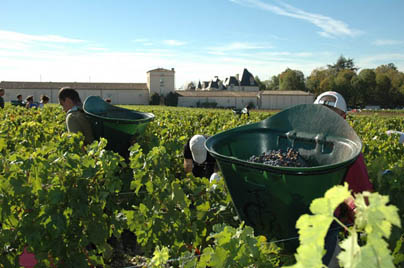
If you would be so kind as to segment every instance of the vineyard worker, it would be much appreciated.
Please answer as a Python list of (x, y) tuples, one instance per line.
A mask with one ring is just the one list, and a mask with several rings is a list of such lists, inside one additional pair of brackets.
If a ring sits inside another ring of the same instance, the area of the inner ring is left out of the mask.
[(215, 166), (216, 162), (214, 158), (208, 153), (204, 145), (206, 140), (209, 137), (202, 135), (195, 135), (190, 139), (188, 141), (184, 147), (184, 169), (186, 173), (192, 172), (195, 177), (204, 177), (209, 178), (215, 171)]
[(94, 139), (93, 133), (91, 125), (86, 116), (84, 112), (82, 107), (82, 103), (80, 97), (78, 93), (75, 89), (68, 87), (64, 87), (60, 89), (58, 94), (59, 102), (63, 109), (67, 113), (66, 120), (66, 124), (68, 132), (76, 133), (80, 132), (84, 135), (85, 139), (84, 140), (84, 144), (90, 144)]
[(3, 97), (5, 93), (4, 89), (2, 88), (0, 88), (0, 108), (4, 108), (4, 101)]
[(241, 111), (242, 114), (247, 114), (248, 117), (249, 115), (250, 106), (248, 105), (246, 105)]
[[(366, 191), (373, 192), (373, 186), (369, 179), (366, 164), (365, 164), (363, 155), (361, 152), (359, 156), (349, 169), (343, 181), (348, 182), (349, 188), (354, 194)], [(345, 100), (342, 95), (337, 92), (332, 91), (328, 91), (319, 95), (313, 104), (321, 104), (331, 109), (345, 119), (346, 118), (347, 106)], [(325, 246), (327, 251), (322, 262), (330, 267), (335, 267), (332, 265), (337, 265), (336, 256), (339, 250), (337, 246), (338, 242), (337, 236), (338, 234), (338, 224), (332, 224), (326, 237)], [(353, 198), (348, 199), (336, 210), (335, 215), (345, 224), (349, 224), (353, 223), (355, 206), (354, 205)], [(328, 263), (332, 262), (332, 264)]]
[(24, 102), (23, 98), (21, 94), (19, 94), (15, 97), (17, 97), (17, 99), (15, 103), (16, 104), (12, 104), (16, 106), (21, 106), (25, 107), (25, 100)]
[(43, 108), (45, 104), (47, 104), (49, 101), (49, 97), (45, 95), (42, 95), (40, 100), (39, 107), (39, 108)]
[(31, 95), (29, 96), (27, 96), (25, 105), (26, 108), (37, 108), (37, 104), (35, 103), (34, 102), (33, 96)]

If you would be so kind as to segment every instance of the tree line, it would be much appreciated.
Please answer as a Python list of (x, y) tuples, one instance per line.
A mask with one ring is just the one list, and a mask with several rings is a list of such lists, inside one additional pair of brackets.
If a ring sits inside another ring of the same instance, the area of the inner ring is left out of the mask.
[(260, 90), (300, 90), (313, 93), (316, 96), (325, 91), (336, 91), (343, 95), (349, 107), (364, 107), (368, 105), (375, 105), (385, 108), (404, 107), (404, 73), (399, 71), (396, 66), (392, 63), (381, 65), (374, 69), (361, 69), (355, 65), (353, 59), (347, 58), (340, 56), (335, 64), (328, 65), (325, 67), (314, 69), (306, 79), (302, 71), (287, 68), (284, 72), (274, 76), (269, 80), (261, 81), (257, 76), (255, 78), (259, 86)]

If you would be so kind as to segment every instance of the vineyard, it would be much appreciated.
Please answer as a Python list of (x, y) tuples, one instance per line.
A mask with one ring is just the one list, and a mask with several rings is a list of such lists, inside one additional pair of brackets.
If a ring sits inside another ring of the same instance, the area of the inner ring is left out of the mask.
[[(325, 197), (315, 200), (310, 208), (314, 215), (306, 215), (298, 221), (301, 245), (296, 256), (283, 252), (286, 241), (281, 237), (255, 236), (252, 228), (243, 224), (238, 218), (223, 180), (213, 183), (207, 178), (197, 178), (183, 171), (183, 145), (195, 134), (212, 135), (235, 127), (260, 121), (270, 116), (270, 112), (252, 112), (248, 115), (237, 116), (230, 110), (177, 108), (154, 106), (125, 107), (153, 113), (156, 117), (148, 126), (144, 135), (135, 137), (127, 161), (115, 153), (104, 149), (107, 142), (104, 138), (84, 147), (82, 135), (66, 133), (65, 115), (59, 106), (53, 105), (37, 110), (7, 105), (0, 113), (0, 267), (20, 267), (19, 258), (24, 250), (34, 254), (38, 263), (35, 267), (269, 267), (321, 267), (322, 241), (332, 218), (333, 210), (350, 194), (344, 186), (332, 188)], [(363, 152), (375, 192), (356, 196), (358, 217), (341, 246), (345, 250), (341, 256), (344, 267), (398, 267), (404, 263), (403, 233), (399, 223), (404, 221), (404, 208), (404, 149), (397, 136), (385, 134), (387, 130), (404, 130), (404, 122), (397, 112), (389, 116), (367, 115), (349, 115), (347, 119), (364, 143)], [(378, 264), (373, 264), (371, 256), (377, 256)], [(367, 197), (370, 206), (363, 200)]]

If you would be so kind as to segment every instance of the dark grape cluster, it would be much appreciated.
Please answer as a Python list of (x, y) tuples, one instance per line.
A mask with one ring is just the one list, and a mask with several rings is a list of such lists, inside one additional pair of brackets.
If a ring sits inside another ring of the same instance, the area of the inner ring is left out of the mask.
[(308, 165), (302, 156), (297, 151), (292, 148), (288, 148), (285, 150), (273, 150), (264, 152), (260, 155), (256, 156), (257, 155), (252, 155), (248, 161), (250, 162), (261, 163), (268, 165), (274, 166), (291, 167), (308, 167)]

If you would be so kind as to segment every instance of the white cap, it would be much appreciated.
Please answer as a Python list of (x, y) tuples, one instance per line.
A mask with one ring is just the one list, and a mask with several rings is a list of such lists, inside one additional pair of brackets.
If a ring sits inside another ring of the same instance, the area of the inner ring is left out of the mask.
[(347, 112), (347, 106), (345, 101), (342, 95), (337, 92), (333, 91), (328, 91), (319, 95), (314, 102), (314, 104), (321, 104), (337, 108), (345, 113)]
[(201, 164), (206, 161), (207, 155), (207, 150), (204, 145), (206, 138), (202, 135), (195, 135), (191, 138), (190, 143), (190, 148), (192, 155), (193, 159), (196, 163)]

